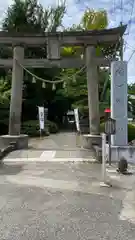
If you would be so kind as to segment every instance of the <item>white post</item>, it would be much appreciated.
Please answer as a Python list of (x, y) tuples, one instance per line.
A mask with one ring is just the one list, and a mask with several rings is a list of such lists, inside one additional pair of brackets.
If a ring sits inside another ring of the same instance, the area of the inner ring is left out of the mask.
[(107, 180), (106, 165), (106, 135), (104, 132), (102, 135), (102, 182), (100, 184), (101, 187), (111, 187), (112, 186)]
[(128, 123), (127, 108), (127, 100), (128, 102), (127, 95), (127, 62), (121, 61), (114, 61), (116, 62), (112, 62), (111, 67), (111, 117), (116, 120), (116, 134), (114, 135), (112, 135), (111, 140), (112, 145), (117, 146), (126, 146), (128, 141), (128, 132), (127, 127)]
[(105, 184), (106, 181), (106, 135), (104, 132), (102, 135), (102, 179)]

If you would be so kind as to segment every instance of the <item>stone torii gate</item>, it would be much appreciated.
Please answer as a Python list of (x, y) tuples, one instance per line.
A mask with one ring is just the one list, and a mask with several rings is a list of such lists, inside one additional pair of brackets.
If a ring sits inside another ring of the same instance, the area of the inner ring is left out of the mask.
[[(97, 66), (110, 66), (110, 64), (113, 59), (107, 59), (100, 57), (96, 57), (95, 48), (98, 44), (107, 45), (116, 44), (125, 32), (126, 26), (122, 26), (117, 28), (102, 30), (70, 32), (45, 33), (43, 34), (26, 34), (16, 33), (12, 34), (7, 32), (0, 32), (0, 44), (2, 44), (13, 47), (13, 59), (0, 59), (0, 68), (12, 68), (12, 78), (11, 101), (10, 106), (9, 129), (9, 135), (0, 136), (2, 140), (5, 144), (9, 144), (12, 141), (17, 141), (17, 148), (24, 148), (28, 146), (28, 136), (24, 135), (20, 135), (21, 122), (22, 102), (23, 74), (23, 68), (18, 64), (20, 64), (27, 68), (50, 68), (54, 66), (61, 68), (79, 68), (86, 65), (87, 76), (88, 94), (89, 120), (90, 132), (89, 139), (91, 143), (99, 143), (100, 139), (99, 131), (100, 121), (99, 107), (98, 80)], [(47, 59), (24, 59), (24, 52), (25, 46), (32, 46), (36, 47), (43, 46), (47, 44)], [(61, 58), (60, 49), (64, 46), (80, 46), (84, 48), (84, 59), (74, 57), (70, 58)]]

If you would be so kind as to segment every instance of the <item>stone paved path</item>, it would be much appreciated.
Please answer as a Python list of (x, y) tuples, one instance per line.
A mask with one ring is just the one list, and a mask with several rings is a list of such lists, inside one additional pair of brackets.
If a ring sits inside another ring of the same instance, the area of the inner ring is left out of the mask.
[(41, 161), (39, 162), (46, 161), (95, 161), (93, 154), (91, 151), (82, 149), (81, 146), (77, 146), (76, 135), (73, 133), (59, 133), (61, 134), (52, 135), (48, 137), (44, 138), (30, 139), (29, 144), (29, 149), (27, 150), (21, 150), (15, 151), (9, 154), (5, 159), (5, 161)]

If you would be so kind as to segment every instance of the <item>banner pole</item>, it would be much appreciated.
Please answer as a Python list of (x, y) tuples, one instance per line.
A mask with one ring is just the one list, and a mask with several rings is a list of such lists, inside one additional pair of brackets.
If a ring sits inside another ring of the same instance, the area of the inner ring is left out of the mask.
[(42, 137), (41, 128), (40, 131), (40, 140)]
[(75, 109), (74, 110), (74, 114), (76, 126), (77, 133), (76, 134), (76, 145), (79, 145), (80, 148), (81, 146), (80, 147), (81, 143), (81, 135), (80, 128), (79, 119), (79, 115), (78, 108), (77, 108)]
[(42, 106), (38, 106), (38, 110), (39, 120), (40, 134), (40, 139), (42, 136), (42, 130), (44, 130), (44, 107)]

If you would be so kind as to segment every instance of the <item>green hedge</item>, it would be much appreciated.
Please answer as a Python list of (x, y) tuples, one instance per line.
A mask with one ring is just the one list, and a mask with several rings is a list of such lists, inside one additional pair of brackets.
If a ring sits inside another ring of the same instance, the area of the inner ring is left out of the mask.
[(48, 120), (47, 119), (48, 128), (49, 132), (53, 134), (53, 133), (57, 133), (59, 131), (58, 126), (57, 124)]
[[(27, 134), (32, 137), (35, 137), (40, 135), (39, 126), (39, 121), (37, 120), (28, 120), (30, 121), (23, 122), (22, 125), (22, 132), (23, 134)], [(47, 121), (46, 128), (42, 133), (43, 136), (47, 136), (51, 133), (57, 133), (58, 131), (58, 125), (57, 127), (56, 123), (49, 121)]]
[[(131, 124), (128, 124), (128, 142), (130, 142), (135, 139), (135, 125)], [(100, 126), (100, 132), (103, 132), (104, 130), (104, 123), (101, 123)]]
[(135, 125), (132, 124), (128, 124), (128, 142), (130, 142), (135, 139)]

